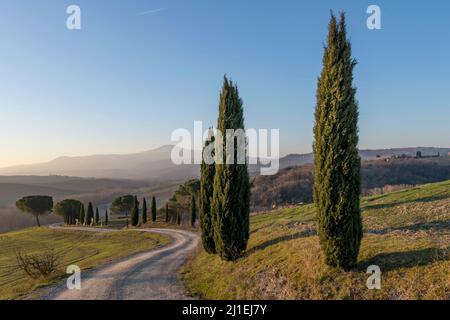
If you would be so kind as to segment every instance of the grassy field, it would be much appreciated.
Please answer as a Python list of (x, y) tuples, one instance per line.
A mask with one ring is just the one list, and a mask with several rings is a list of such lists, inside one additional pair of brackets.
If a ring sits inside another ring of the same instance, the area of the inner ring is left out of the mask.
[[(65, 269), (68, 265), (75, 264), (84, 270), (96, 267), (109, 261), (163, 245), (169, 242), (169, 238), (161, 235), (147, 233), (120, 231), (108, 233), (97, 233), (85, 231), (57, 230), (42, 227), (40, 228), (31, 228), (18, 231), (0, 234), (0, 300), (19, 298), (39, 287), (55, 282), (65, 276)], [(31, 254), (43, 252), (48, 249), (53, 249), (60, 258), (59, 268), (54, 274), (46, 279), (34, 280), (30, 279), (24, 272), (17, 268), (16, 259), (16, 251), (20, 250), (25, 254)]]
[[(450, 181), (426, 185), (389, 194), (364, 198), (362, 202), (362, 206), (365, 234), (362, 244), (357, 267), (349, 273), (324, 266), (315, 226), (315, 211), (313, 205), (308, 205), (266, 213), (251, 217), (251, 233), (248, 249), (244, 256), (234, 263), (221, 261), (217, 256), (208, 255), (202, 250), (190, 260), (183, 270), (185, 281), (191, 293), (207, 299), (450, 299)], [(369, 265), (377, 265), (382, 269), (381, 290), (367, 290), (366, 283), (368, 277), (366, 270)]]

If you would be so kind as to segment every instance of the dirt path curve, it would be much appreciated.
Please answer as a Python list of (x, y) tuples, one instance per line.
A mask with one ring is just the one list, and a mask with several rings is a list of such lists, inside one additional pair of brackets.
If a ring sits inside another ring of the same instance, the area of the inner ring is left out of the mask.
[[(146, 252), (138, 254), (110, 263), (105, 266), (85, 272), (81, 274), (81, 290), (67, 290), (66, 281), (50, 289), (41, 299), (50, 300), (156, 300), (189, 299), (179, 276), (179, 269), (191, 250), (195, 249), (199, 241), (199, 235), (188, 231), (167, 229), (138, 229), (137, 231), (157, 233), (169, 236), (173, 240), (169, 245)], [(114, 232), (114, 230), (77, 228), (75, 227), (70, 229), (97, 232)], [(61, 228), (54, 224), (51, 228)]]

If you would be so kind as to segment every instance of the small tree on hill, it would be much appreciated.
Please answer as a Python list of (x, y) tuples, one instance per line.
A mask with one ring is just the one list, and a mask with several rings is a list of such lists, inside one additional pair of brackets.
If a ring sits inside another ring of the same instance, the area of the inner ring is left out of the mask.
[(87, 225), (89, 226), (93, 222), (94, 214), (93, 206), (91, 202), (89, 202), (85, 220)]
[(97, 206), (95, 216), (95, 223), (98, 225), (100, 222), (99, 210)]
[(132, 211), (131, 218), (131, 222), (132, 226), (137, 226), (139, 223), (139, 202), (136, 196), (134, 200), (134, 205)]
[(145, 197), (143, 199), (142, 217), (142, 223), (145, 224), (147, 223), (147, 205)]
[(168, 223), (169, 221), (169, 207), (168, 203), (166, 203), (165, 210), (165, 222)]
[(75, 219), (79, 218), (80, 207), (82, 206), (81, 202), (77, 200), (67, 199), (59, 202), (54, 205), (53, 212), (55, 214), (63, 217), (65, 225), (66, 224), (75, 224)]
[(111, 211), (114, 213), (125, 214), (126, 216), (126, 225), (128, 228), (128, 216), (132, 209), (133, 209), (134, 203), (134, 197), (131, 195), (124, 195), (126, 196), (122, 196), (115, 199), (114, 200), (111, 207)]
[(196, 197), (192, 196), (191, 203), (191, 226), (194, 227), (195, 227), (195, 223), (197, 218), (196, 215), (196, 205), (195, 198)]
[(80, 209), (79, 212), (79, 220), (81, 225), (84, 225), (85, 221), (85, 216), (86, 214), (84, 204), (81, 203)]
[(182, 224), (182, 218), (181, 211), (177, 211), (177, 224), (180, 225)]
[(152, 221), (155, 222), (157, 217), (157, 213), (156, 202), (155, 196), (153, 196), (152, 201), (151, 209), (152, 215)]
[(46, 196), (28, 196), (24, 197), (16, 202), (16, 206), (20, 211), (28, 213), (34, 216), (36, 221), (37, 226), (40, 227), (39, 215), (40, 216), (51, 212), (53, 207), (53, 201), (52, 197)]
[(108, 218), (109, 220), (108, 214), (108, 210), (106, 210), (105, 213), (105, 224), (107, 227), (108, 223)]

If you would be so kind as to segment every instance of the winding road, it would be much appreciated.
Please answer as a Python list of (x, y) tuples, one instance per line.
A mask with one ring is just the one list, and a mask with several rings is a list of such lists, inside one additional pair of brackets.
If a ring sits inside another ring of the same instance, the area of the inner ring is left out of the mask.
[[(179, 276), (179, 269), (189, 253), (196, 248), (199, 242), (199, 236), (194, 233), (182, 230), (164, 229), (139, 229), (135, 231), (151, 232), (166, 235), (172, 238), (172, 242), (165, 246), (119, 260), (93, 270), (82, 272), (81, 277), (81, 290), (67, 290), (66, 281), (49, 289), (41, 298), (45, 300), (156, 300), (189, 299)], [(111, 229), (79, 228), (74, 227), (69, 229), (97, 232), (115, 232)], [(62, 228), (53, 224), (52, 228)]]

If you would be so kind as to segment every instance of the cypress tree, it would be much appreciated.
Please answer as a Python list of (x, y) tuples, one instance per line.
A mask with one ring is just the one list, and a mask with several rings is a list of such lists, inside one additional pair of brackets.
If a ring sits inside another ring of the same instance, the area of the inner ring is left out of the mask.
[(147, 205), (145, 197), (143, 199), (142, 217), (142, 223), (145, 224), (147, 223)]
[[(217, 128), (223, 135), (222, 140), (216, 135), (215, 146), (215, 169), (213, 198), (211, 208), (214, 228), (215, 248), (217, 253), (225, 260), (235, 260), (240, 257), (247, 246), (249, 235), (250, 189), (250, 184), (248, 172), (247, 163), (241, 164), (237, 164), (238, 144), (235, 140), (233, 151), (228, 145), (226, 137), (227, 130), (244, 130), (244, 119), (242, 103), (237, 87), (225, 77), (222, 91), (220, 96), (219, 113)], [(234, 164), (227, 164), (227, 160), (234, 158)], [(227, 147), (232, 150), (234, 154), (227, 154)], [(241, 152), (246, 150), (238, 150)]]
[(100, 221), (99, 210), (97, 206), (95, 216), (95, 223), (98, 225)]
[(318, 83), (313, 146), (315, 160), (314, 183), (314, 200), (317, 212), (320, 243), (325, 257), (325, 263), (331, 266), (349, 269), (356, 263), (362, 236), (362, 226), (359, 201), (360, 193), (360, 160), (357, 147), (358, 141), (358, 107), (355, 98), (356, 90), (352, 83), (353, 79), (353, 72), (356, 62), (351, 55), (351, 45), (347, 38), (344, 12), (342, 13), (338, 24), (335, 17), (332, 13), (329, 25), (328, 43), (325, 49), (323, 59), (323, 68)]
[(181, 212), (179, 211), (177, 211), (177, 224), (180, 225), (181, 225), (182, 221), (182, 219)]
[(85, 219), (85, 209), (84, 204), (81, 204), (80, 208), (79, 215), (80, 224), (83, 225), (84, 225)]
[(156, 202), (155, 196), (153, 196), (152, 200), (151, 209), (152, 217), (152, 221), (155, 222), (157, 217), (157, 213)]
[[(212, 221), (211, 208), (211, 203), (213, 195), (213, 191), (215, 167), (214, 163), (211, 164), (207, 163), (203, 159), (201, 166), (201, 171), (199, 199), (200, 219), (201, 237), (203, 246), (206, 252), (211, 253), (216, 253), (214, 239), (214, 229)], [(214, 138), (212, 135), (212, 130), (210, 130), (210, 134), (205, 143), (203, 154), (214, 144)], [(212, 152), (212, 156), (214, 156), (214, 152)]]
[(91, 202), (89, 202), (87, 211), (86, 212), (86, 216), (85, 220), (87, 225), (89, 226), (91, 223), (94, 216), (93, 206)]
[(139, 223), (139, 203), (137, 197), (135, 197), (134, 201), (134, 205), (132, 211), (131, 218), (131, 222), (132, 226), (137, 226)]
[(108, 210), (106, 210), (105, 213), (105, 226), (109, 225), (108, 224)]
[(195, 223), (197, 218), (196, 217), (196, 203), (194, 195), (192, 195), (191, 202), (191, 226), (194, 227), (195, 227)]
[(169, 221), (169, 207), (168, 203), (166, 203), (165, 212), (165, 222), (168, 223)]

